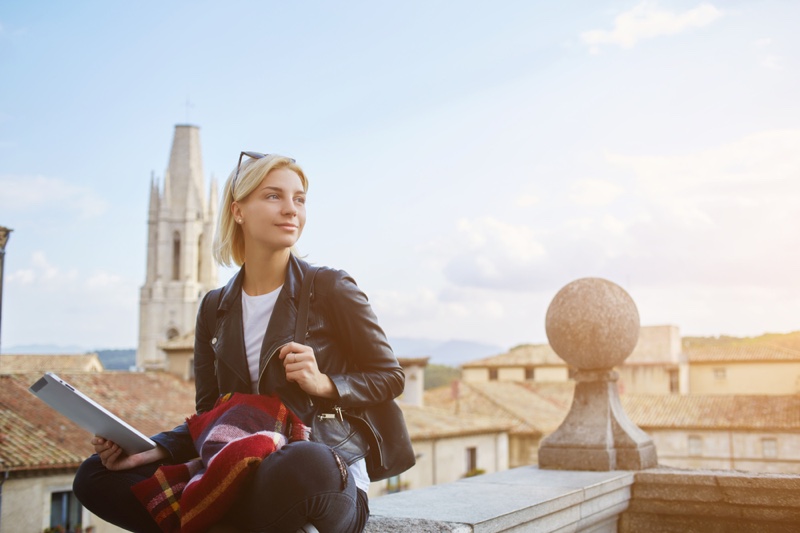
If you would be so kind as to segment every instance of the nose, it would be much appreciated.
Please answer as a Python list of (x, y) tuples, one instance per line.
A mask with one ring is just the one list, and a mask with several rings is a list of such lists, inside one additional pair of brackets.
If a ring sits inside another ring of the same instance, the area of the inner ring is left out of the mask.
[(298, 213), (297, 207), (294, 202), (293, 199), (289, 199), (285, 202), (283, 212), (287, 215), (294, 216)]

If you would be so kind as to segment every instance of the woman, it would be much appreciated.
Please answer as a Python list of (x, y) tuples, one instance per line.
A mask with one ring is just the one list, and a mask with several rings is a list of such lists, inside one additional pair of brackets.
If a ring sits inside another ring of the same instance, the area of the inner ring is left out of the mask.
[[(369, 451), (362, 428), (349, 424), (341, 409), (356, 409), (395, 398), (402, 392), (405, 377), (362, 291), (345, 272), (321, 267), (314, 279), (305, 343), (293, 342), (302, 281), (310, 266), (292, 253), (306, 222), (307, 179), (293, 158), (242, 151), (237, 167), (226, 182), (214, 246), (214, 258), (223, 265), (237, 264), (242, 267), (226, 286), (206, 294), (198, 313), (195, 337), (196, 412), (201, 413), (211, 410), (220, 396), (231, 392), (275, 395), (306, 424), (313, 427), (310, 441), (291, 442), (264, 459), (227, 514), (226, 522), (246, 531), (293, 531), (310, 522), (323, 532), (361, 532), (369, 515), (366, 493), (369, 483), (364, 456)], [(161, 464), (180, 464), (198, 455), (186, 424), (152, 437), (159, 444), (155, 449), (128, 456), (114, 443), (96, 436), (92, 441), (96, 453), (83, 464), (76, 477), (73, 489), (83, 505), (102, 518), (133, 531), (158, 531), (155, 522), (130, 492), (130, 487), (151, 476)]]

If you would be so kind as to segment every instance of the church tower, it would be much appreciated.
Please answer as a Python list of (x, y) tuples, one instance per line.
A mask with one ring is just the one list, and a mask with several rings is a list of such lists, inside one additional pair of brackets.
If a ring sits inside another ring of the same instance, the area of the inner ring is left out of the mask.
[(140, 291), (139, 341), (136, 356), (136, 367), (143, 369), (161, 369), (166, 367), (166, 354), (158, 347), (161, 343), (194, 330), (199, 303), (204, 294), (218, 285), (216, 262), (212, 259), (211, 248), (217, 213), (217, 185), (212, 177), (207, 203), (204, 191), (204, 180), (198, 126), (176, 124), (168, 167), (161, 184), (151, 175), (148, 223), (146, 280)]

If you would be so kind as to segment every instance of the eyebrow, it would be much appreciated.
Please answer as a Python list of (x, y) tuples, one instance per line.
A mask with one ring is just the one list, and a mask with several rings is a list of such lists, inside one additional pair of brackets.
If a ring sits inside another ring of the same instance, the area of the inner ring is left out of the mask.
[[(263, 190), (270, 190), (283, 193), (286, 191), (282, 188), (277, 186), (265, 185), (265, 186), (260, 189)], [(299, 189), (293, 194), (297, 194), (306, 195), (306, 192), (301, 189)]]

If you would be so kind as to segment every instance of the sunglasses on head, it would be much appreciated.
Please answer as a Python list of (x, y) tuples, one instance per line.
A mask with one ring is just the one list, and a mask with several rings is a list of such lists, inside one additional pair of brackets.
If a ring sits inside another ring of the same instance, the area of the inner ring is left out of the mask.
[[(231, 186), (231, 193), (233, 194), (238, 179), (238, 175), (241, 167), (242, 157), (247, 156), (253, 159), (260, 159), (272, 155), (277, 155), (250, 151), (241, 151), (239, 158), (236, 173), (232, 181)], [(292, 163), (296, 163), (296, 160), (292, 158), (288, 158)]]

